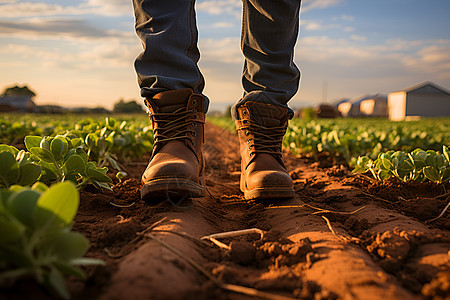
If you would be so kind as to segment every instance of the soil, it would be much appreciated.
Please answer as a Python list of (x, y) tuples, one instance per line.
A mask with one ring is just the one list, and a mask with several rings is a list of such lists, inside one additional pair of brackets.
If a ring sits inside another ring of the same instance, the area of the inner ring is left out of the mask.
[[(99, 193), (93, 189), (87, 189), (81, 193), (81, 203), (73, 229), (84, 234), (92, 244), (86, 256), (103, 259), (107, 265), (84, 268), (88, 275), (87, 282), (72, 277), (66, 281), (74, 299), (134, 299), (421, 299), (450, 299), (449, 236), (450, 218), (448, 212), (435, 221), (428, 221), (438, 216), (450, 200), (449, 194), (445, 194), (450, 188), (431, 184), (407, 184), (392, 180), (379, 183), (364, 175), (353, 175), (344, 164), (338, 166), (299, 158), (288, 152), (284, 152), (285, 163), (294, 181), (296, 198), (283, 201), (274, 199), (271, 203), (246, 202), (239, 190), (239, 160), (237, 135), (207, 123), (204, 149), (207, 165), (206, 177), (207, 197), (173, 202), (169, 200), (152, 206), (139, 199), (140, 178), (149, 158), (124, 164), (131, 178), (115, 184), (112, 192)], [(57, 299), (29, 283), (22, 283), (14, 289), (0, 295), (0, 299)], [(201, 237), (217, 233), (255, 228), (265, 231), (265, 235), (252, 234), (220, 239), (229, 249), (224, 249)], [(261, 294), (253, 296), (227, 290), (231, 285), (257, 289)]]

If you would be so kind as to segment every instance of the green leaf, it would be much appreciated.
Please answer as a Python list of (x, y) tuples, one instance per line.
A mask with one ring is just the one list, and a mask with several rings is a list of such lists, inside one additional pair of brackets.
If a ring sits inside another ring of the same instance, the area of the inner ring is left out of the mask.
[[(50, 143), (51, 141), (49, 137), (46, 137), (42, 138), (42, 139), (39, 145), (39, 147), (42, 149), (46, 149), (44, 150), (50, 151)], [(31, 150), (32, 149), (28, 150), (31, 151)]]
[(19, 178), (19, 166), (15, 159), (14, 155), (13, 154), (9, 152), (3, 151), (4, 152), (0, 152), (0, 184), (2, 183), (8, 186), (17, 183), (17, 182)]
[(111, 183), (113, 182), (112, 179), (98, 170), (90, 168), (88, 168), (87, 171), (88, 177), (91, 179), (102, 182), (107, 182)]
[(5, 243), (10, 243), (16, 241), (21, 238), (25, 231), (25, 226), (18, 221), (18, 220), (11, 216), (3, 215), (5, 214), (0, 213), (0, 248)]
[(447, 161), (450, 163), (450, 152), (449, 148), (444, 145), (443, 148), (443, 153)]
[(85, 143), (90, 149), (94, 147), (96, 144), (98, 138), (95, 133), (90, 133), (86, 136), (85, 141)]
[(37, 182), (30, 188), (37, 191), (41, 193), (42, 193), (48, 190), (48, 189), (47, 185), (41, 182)]
[(34, 215), (38, 199), (40, 196), (39, 192), (28, 189), (24, 189), (17, 193), (12, 194), (9, 198), (7, 202), (8, 209), (12, 214), (16, 218), (24, 224), (28, 225), (29, 227), (33, 227), (34, 223)]
[(82, 279), (86, 279), (86, 274), (80, 269), (72, 265), (71, 263), (64, 260), (56, 260), (54, 263), (55, 267), (64, 274), (71, 275), (78, 277)]
[(9, 152), (15, 156), (16, 156), (19, 151), (18, 149), (13, 146), (5, 145), (6, 144), (1, 144), (0, 147), (0, 152), (5, 151)]
[(77, 190), (73, 184), (69, 182), (63, 182), (54, 185), (41, 195), (38, 201), (37, 206), (42, 210), (36, 210), (35, 216), (37, 221), (39, 218), (40, 224), (48, 215), (45, 211), (52, 213), (58, 218), (66, 225), (69, 225), (72, 221), (77, 211), (79, 204), (79, 195)]
[(33, 163), (29, 163), (22, 165), (20, 168), (20, 176), (18, 182), (21, 185), (30, 185), (36, 182), (41, 174), (42, 169), (40, 166)]
[(385, 170), (381, 170), (379, 173), (379, 179), (381, 180), (385, 180), (390, 178), (391, 177), (391, 173), (389, 171)]
[(28, 151), (29, 151), (34, 147), (40, 147), (40, 144), (43, 139), (42, 137), (38, 136), (26, 136), (24, 140), (25, 145)]
[(435, 182), (440, 183), (441, 179), (438, 171), (434, 168), (430, 166), (426, 166), (423, 170), (425, 177), (431, 181)]
[(65, 260), (78, 258), (83, 256), (87, 251), (89, 247), (89, 242), (84, 236), (79, 233), (75, 232), (61, 232), (50, 241), (48, 241), (47, 247), (51, 250), (53, 255)]
[(447, 167), (443, 172), (442, 178), (442, 182), (444, 183), (450, 180), (450, 167)]
[(443, 154), (440, 154), (436, 155), (436, 167), (439, 169), (444, 166), (445, 166), (445, 156)]
[(86, 170), (86, 164), (84, 160), (81, 156), (75, 154), (68, 158), (64, 165), (64, 167), (66, 174), (73, 173), (77, 174), (79, 173), (83, 174)]
[(64, 137), (60, 136), (56, 136), (52, 141), (50, 145), (51, 152), (53, 155), (56, 161), (62, 160), (68, 150), (68, 145), (67, 141)]
[(51, 163), (55, 160), (53, 154), (49, 151), (43, 148), (34, 147), (30, 149), (30, 152), (35, 155), (40, 159), (46, 162)]
[(50, 272), (48, 276), (48, 280), (47, 284), (60, 296), (64, 299), (70, 299), (70, 295), (66, 288), (64, 279), (60, 271), (55, 268), (51, 268)]

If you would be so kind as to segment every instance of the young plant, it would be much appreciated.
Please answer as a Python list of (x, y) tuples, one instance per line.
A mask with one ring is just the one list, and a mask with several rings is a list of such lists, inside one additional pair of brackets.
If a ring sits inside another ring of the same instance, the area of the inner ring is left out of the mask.
[(26, 136), (25, 141), (25, 145), (32, 155), (31, 158), (35, 160), (42, 170), (39, 180), (46, 183), (55, 182), (61, 182), (69, 180), (77, 184), (78, 188), (83, 188), (88, 184), (92, 184), (99, 189), (110, 189), (109, 185), (113, 181), (106, 175), (108, 167), (98, 168), (94, 162), (88, 161), (88, 156), (81, 147), (82, 140), (78, 138), (71, 139), (64, 136), (59, 135), (55, 137)]
[(22, 278), (33, 278), (40, 284), (65, 299), (70, 296), (65, 286), (63, 275), (74, 275), (82, 278), (86, 277), (83, 271), (75, 266), (80, 265), (86, 265), (103, 264), (103, 261), (83, 257), (89, 246), (88, 240), (82, 234), (70, 231), (71, 226), (79, 204), (79, 193), (73, 184), (69, 182), (63, 182), (55, 185), (48, 189), (41, 183), (37, 184), (34, 189), (14, 186), (7, 190), (0, 190), (0, 285), (10, 285)]
[(4, 145), (0, 145), (0, 188), (7, 188), (12, 185), (18, 184), (19, 185), (30, 185), (36, 182), (41, 174), (42, 168), (31, 160), (31, 155), (23, 150), (19, 150), (12, 146)]

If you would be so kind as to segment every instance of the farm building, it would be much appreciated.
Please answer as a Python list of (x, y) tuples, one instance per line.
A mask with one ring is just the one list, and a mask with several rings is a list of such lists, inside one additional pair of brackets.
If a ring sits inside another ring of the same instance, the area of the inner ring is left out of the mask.
[(13, 95), (9, 96), (1, 96), (0, 99), (0, 112), (10, 112), (14, 111), (23, 112), (34, 112), (36, 109), (36, 105), (33, 101), (31, 95)]
[(360, 97), (355, 98), (342, 102), (338, 104), (338, 109), (341, 114), (345, 117), (387, 117), (387, 97), (383, 95), (377, 94), (375, 95), (367, 95)]
[(425, 82), (400, 91), (394, 92), (388, 94), (388, 109), (389, 119), (395, 121), (399, 121), (412, 118), (423, 117), (446, 117), (450, 116), (450, 92), (447, 90), (431, 82)]
[(378, 117), (387, 117), (387, 97), (384, 95), (377, 94), (375, 95), (363, 98), (360, 103), (360, 111), (363, 116)]

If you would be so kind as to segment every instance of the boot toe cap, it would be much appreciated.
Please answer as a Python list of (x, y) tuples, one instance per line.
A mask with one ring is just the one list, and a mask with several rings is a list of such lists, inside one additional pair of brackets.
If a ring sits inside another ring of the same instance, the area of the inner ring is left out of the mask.
[(292, 187), (292, 180), (288, 173), (284, 172), (274, 171), (260, 171), (256, 172), (247, 178), (247, 188), (250, 189), (257, 188), (280, 187)]

